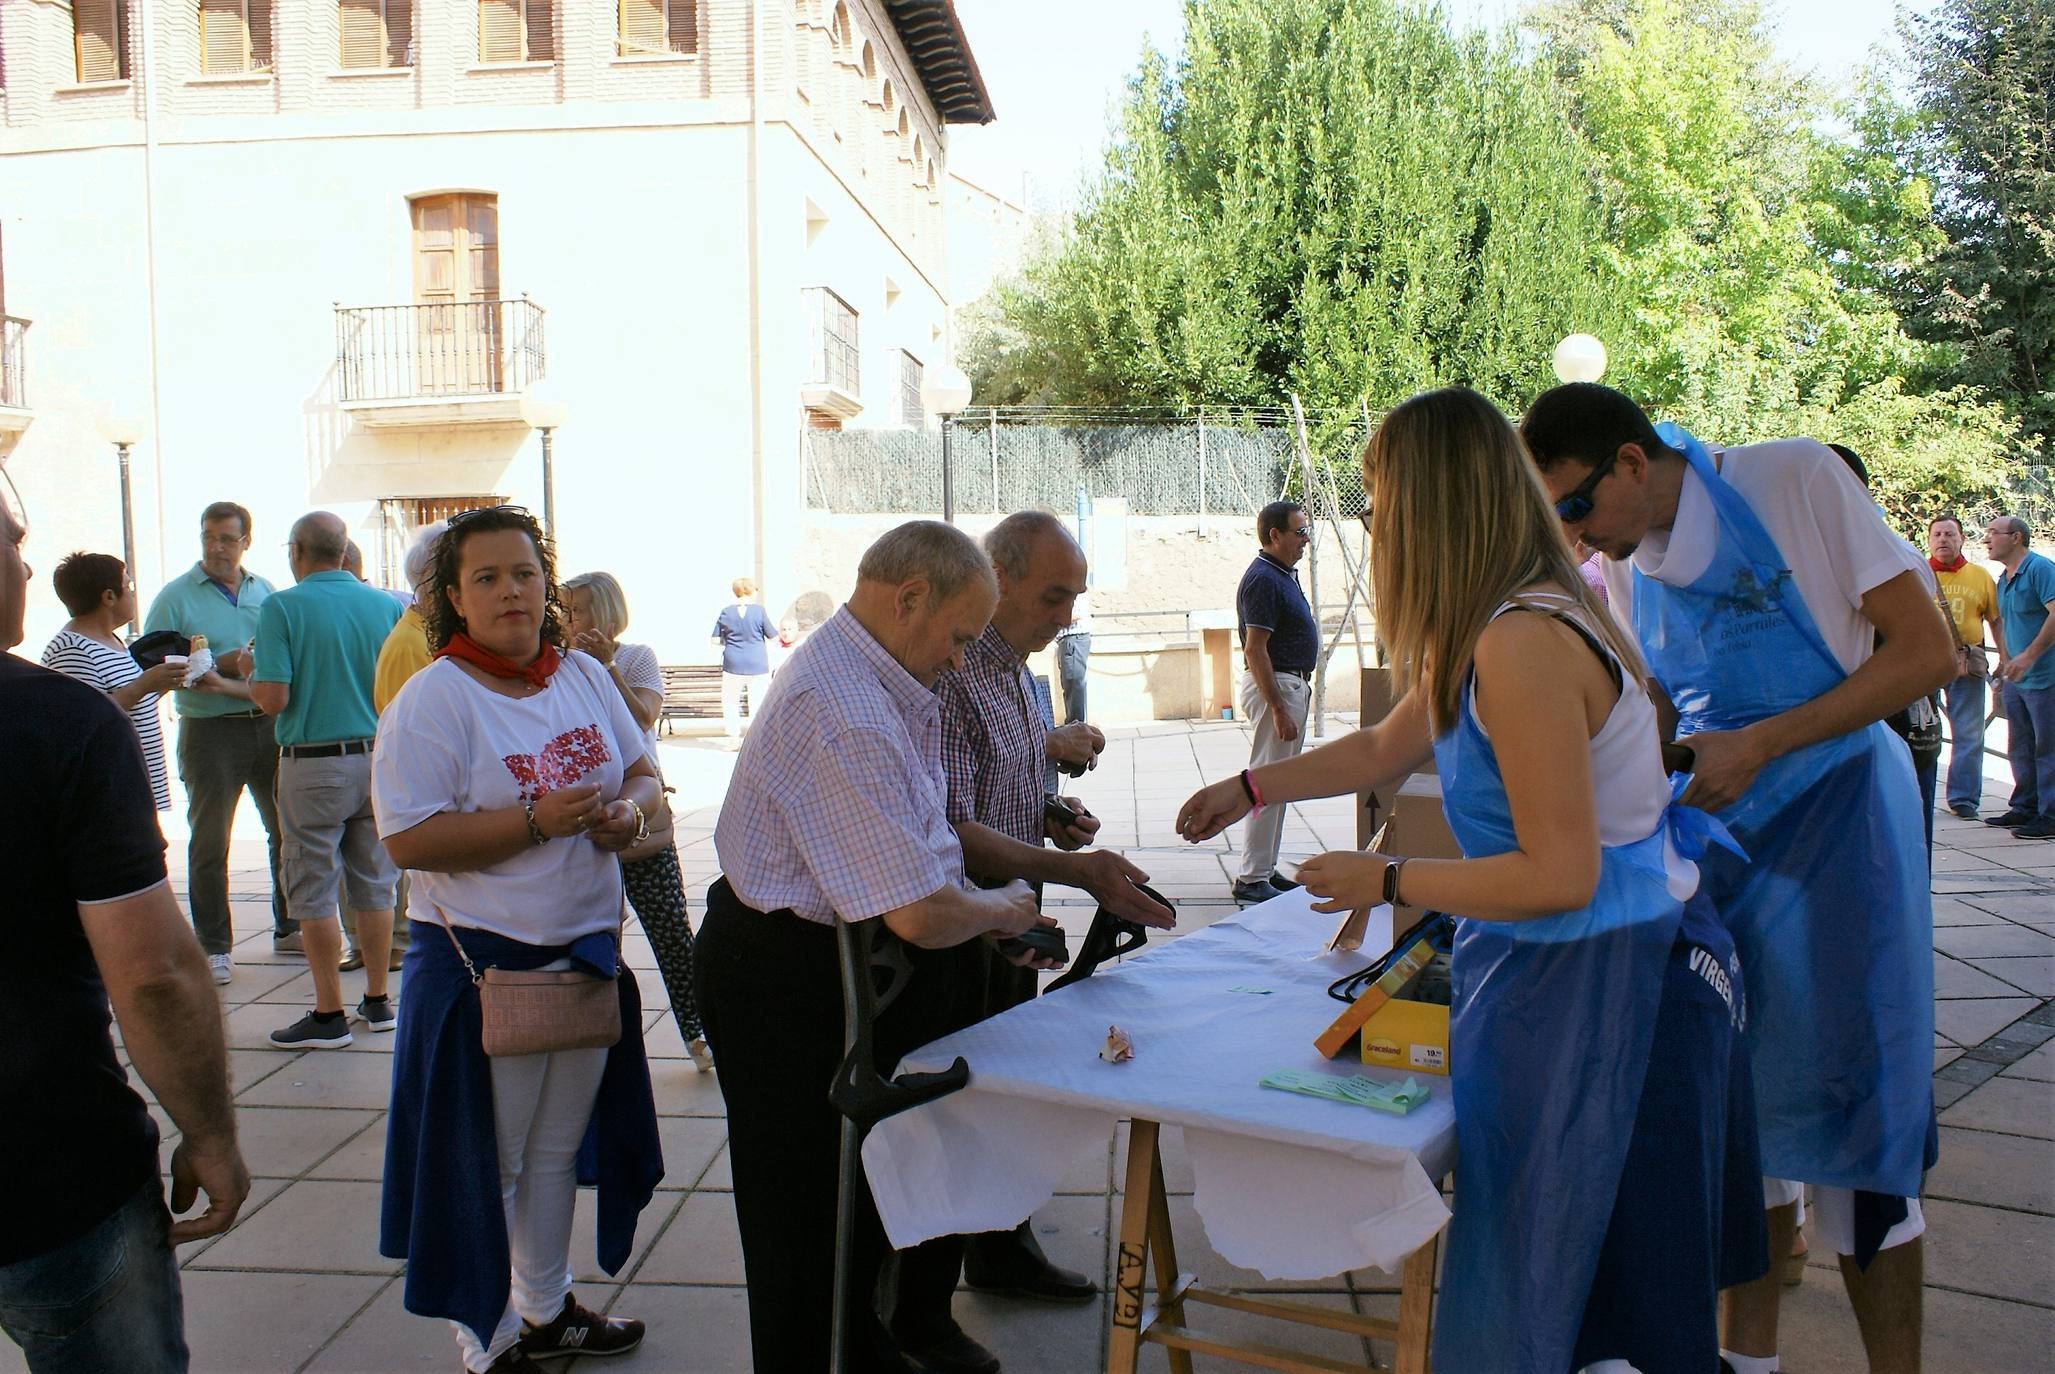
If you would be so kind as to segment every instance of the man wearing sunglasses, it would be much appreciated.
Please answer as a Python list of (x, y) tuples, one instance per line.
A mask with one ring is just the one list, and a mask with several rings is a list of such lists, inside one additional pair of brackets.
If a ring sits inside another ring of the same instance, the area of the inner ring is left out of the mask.
[[(1569, 535), (1603, 552), (1610, 608), (1634, 634), (1647, 662), (1660, 717), (1691, 759), (1682, 803), (1716, 813), (1748, 853), (1747, 864), (1709, 853), (1701, 871), (1733, 934), (1747, 980), (1748, 1039), (1760, 1119), (1771, 1256), (1789, 1254), (1805, 1183), (1814, 1185), (1814, 1236), (1838, 1255), (1873, 1372), (1919, 1369), (1923, 1222), (1917, 1195), (1933, 1156), (1931, 903), (1918, 790), (1906, 745), (1881, 722), (1953, 676), (1953, 639), (1932, 597), (1918, 555), (1891, 531), (1857, 479), (1826, 444), (1796, 438), (1712, 451), (1675, 425), (1656, 427), (1628, 396), (1588, 382), (1551, 389), (1528, 410), (1520, 429)], [(1734, 1374), (1775, 1372), (1780, 1267), (1727, 1295), (1722, 1345)]]
[[(1243, 575), (1235, 602), (1246, 667), (1239, 694), (1241, 714), (1253, 729), (1250, 769), (1291, 758), (1301, 751), (1319, 642), (1318, 629), (1295, 572), (1311, 543), (1313, 530), (1303, 505), (1280, 500), (1262, 507), (1255, 525), (1261, 551)], [(1285, 808), (1260, 808), (1245, 826), (1243, 859), (1232, 890), (1237, 903), (1260, 903), (1298, 885), (1277, 872)]]

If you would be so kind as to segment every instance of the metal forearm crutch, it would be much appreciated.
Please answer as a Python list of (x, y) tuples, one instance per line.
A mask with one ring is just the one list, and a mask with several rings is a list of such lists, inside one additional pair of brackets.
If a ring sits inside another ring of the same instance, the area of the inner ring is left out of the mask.
[(948, 1069), (931, 1073), (905, 1073), (887, 1081), (876, 1070), (873, 1035), (875, 1015), (899, 995), (914, 970), (904, 951), (894, 946), (880, 952), (875, 966), (887, 970), (891, 980), (880, 995), (873, 980), (873, 921), (836, 921), (844, 1006), (845, 1054), (828, 1097), (842, 1117), (839, 1193), (831, 1335), (831, 1373), (850, 1374), (852, 1347), (867, 1327), (861, 1318), (872, 1295), (852, 1292), (858, 1190), (864, 1187), (860, 1151), (865, 1134), (880, 1120), (963, 1088), (970, 1078), (967, 1062), (959, 1055)]

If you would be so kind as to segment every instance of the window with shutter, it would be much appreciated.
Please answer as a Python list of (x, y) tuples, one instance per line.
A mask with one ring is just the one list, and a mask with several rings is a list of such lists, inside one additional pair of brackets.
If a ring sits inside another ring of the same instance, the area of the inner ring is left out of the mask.
[(269, 0), (200, 0), (201, 71), (205, 74), (226, 74), (269, 71), (271, 67), (271, 33)]
[(654, 56), (697, 53), (697, 0), (619, 0), (619, 38), (617, 51), (620, 56)]
[(520, 0), (480, 0), (478, 8), (479, 40), (479, 62), (484, 63), (500, 63), (523, 61), (523, 30)]
[(924, 424), (925, 412), (921, 389), (924, 377), (924, 364), (910, 353), (901, 351), (900, 395), (903, 424), (916, 428)]
[(411, 0), (340, 0), (340, 64), (345, 69), (412, 67), (413, 63), (413, 17)]
[(73, 0), (72, 12), (74, 28), (77, 81), (82, 84), (125, 80), (129, 78), (128, 49), (125, 34), (127, 7), (125, 0)]

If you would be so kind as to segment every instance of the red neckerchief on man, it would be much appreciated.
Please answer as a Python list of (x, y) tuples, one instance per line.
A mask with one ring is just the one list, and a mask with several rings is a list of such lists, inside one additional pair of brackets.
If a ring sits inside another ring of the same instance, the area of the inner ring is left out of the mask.
[(1952, 572), (1962, 569), (1966, 564), (1966, 559), (1958, 553), (1951, 561), (1945, 561), (1938, 557), (1930, 556), (1928, 560), (1931, 569), (1936, 572)]

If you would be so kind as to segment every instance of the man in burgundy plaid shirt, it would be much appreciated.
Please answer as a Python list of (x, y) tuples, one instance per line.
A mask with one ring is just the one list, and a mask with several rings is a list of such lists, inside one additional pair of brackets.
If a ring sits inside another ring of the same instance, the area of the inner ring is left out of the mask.
[[(967, 875), (986, 886), (1017, 879), (1079, 887), (1125, 918), (1160, 928), (1171, 923), (1165, 912), (1136, 888), (1148, 876), (1116, 853), (1088, 847), (1102, 824), (1072, 797), (1063, 800), (1079, 814), (1076, 822), (1059, 826), (1045, 818), (1044, 778), (1048, 765), (1063, 762), (1080, 771), (1094, 766), (1105, 742), (1102, 732), (1082, 722), (1051, 730), (1024, 661), (1047, 646), (1072, 617), (1074, 601), (1086, 586), (1086, 558), (1056, 516), (1024, 511), (1001, 521), (983, 540), (1001, 588), (999, 602), (985, 631), (965, 649), (962, 668), (943, 672), (935, 690), (941, 709), (941, 753), (948, 786), (947, 813), (961, 843)], [(892, 1328), (903, 1349), (933, 1370), (978, 1374), (998, 1370), (998, 1361), (955, 1323), (948, 1309), (960, 1269), (978, 1290), (1053, 1302), (1089, 1302), (1098, 1290), (1086, 1276), (1052, 1265), (1025, 1221), (1013, 1231), (939, 1238), (900, 1255), (899, 1297)], [(1030, 999), (1036, 991), (1035, 972), (990, 952), (985, 1017)]]

